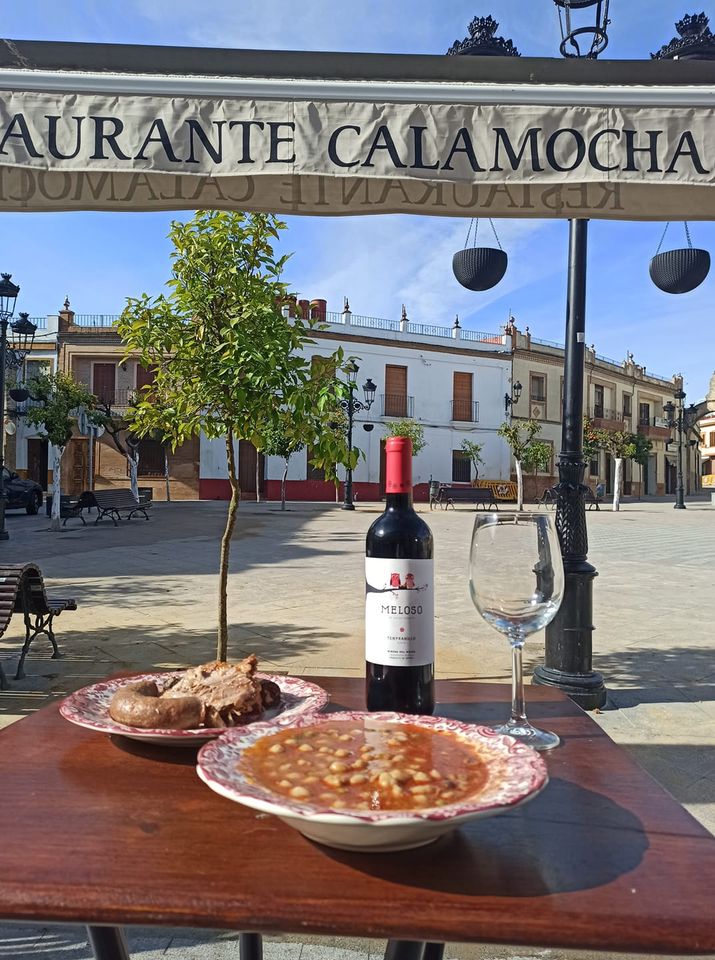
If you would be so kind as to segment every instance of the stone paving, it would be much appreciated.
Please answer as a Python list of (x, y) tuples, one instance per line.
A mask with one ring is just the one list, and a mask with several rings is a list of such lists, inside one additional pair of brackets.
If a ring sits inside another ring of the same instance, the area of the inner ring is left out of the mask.
[[(595, 666), (606, 675), (609, 704), (593, 718), (706, 826), (715, 833), (715, 676), (710, 605), (715, 557), (715, 507), (705, 500), (689, 502), (687, 511), (673, 511), (671, 502), (625, 502), (620, 513), (589, 511), (590, 559), (600, 572), (594, 588)], [(119, 670), (167, 668), (211, 659), (215, 644), (217, 547), (227, 505), (218, 502), (155, 504), (151, 521), (83, 527), (72, 519), (61, 534), (49, 534), (47, 518), (8, 514), (11, 540), (0, 547), (7, 562), (37, 561), (53, 593), (77, 597), (79, 611), (65, 614), (56, 622), (63, 659), (54, 661), (41, 641), (27, 660), (27, 678), (0, 692), (0, 727), (21, 718), (56, 697)], [(353, 514), (327, 504), (292, 504), (284, 514), (273, 504), (243, 504), (233, 545), (229, 588), (230, 656), (256, 653), (267, 670), (297, 674), (363, 675), (363, 551), (365, 531), (381, 508), (363, 503)], [(422, 506), (435, 534), (438, 673), (442, 677), (508, 680), (509, 654), (504, 640), (477, 616), (466, 589), (466, 567), (473, 512), (467, 508), (430, 512)], [(227, 933), (133, 930), (132, 953), (146, 960), (165, 955), (170, 960), (238, 956), (234, 937)], [(90, 953), (81, 929), (5, 926), (0, 927), (0, 957), (84, 960)], [(268, 941), (265, 960), (362, 960), (380, 956), (385, 944), (286, 937)], [(447, 948), (453, 958), (566, 957), (560, 951), (458, 946)], [(0, 643), (0, 656), (10, 676), (19, 648), (22, 624), (16, 617)], [(540, 634), (526, 645), (528, 667), (540, 661), (544, 642)]]

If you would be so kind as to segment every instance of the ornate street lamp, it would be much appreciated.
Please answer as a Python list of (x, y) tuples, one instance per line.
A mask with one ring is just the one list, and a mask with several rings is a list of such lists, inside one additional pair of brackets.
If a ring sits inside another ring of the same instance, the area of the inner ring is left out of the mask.
[(504, 397), (505, 409), (505, 415), (508, 415), (511, 407), (519, 402), (523, 387), (519, 380), (512, 384), (511, 394), (506, 393)]
[[(564, 596), (558, 614), (546, 629), (545, 660), (534, 670), (534, 682), (557, 687), (570, 696), (586, 710), (602, 707), (607, 695), (602, 676), (592, 669), (593, 597), (593, 581), (597, 574), (595, 567), (588, 562), (588, 540), (585, 507), (585, 464), (583, 450), (583, 412), (587, 249), (588, 219), (569, 220), (569, 249), (566, 328), (565, 335), (562, 440), (558, 463), (559, 481), (557, 485), (556, 524), (562, 551), (565, 576)], [(607, 36), (609, 0), (555, 0), (562, 32), (561, 54), (569, 58), (594, 59), (607, 47)], [(588, 25), (576, 26), (572, 15), (577, 11), (581, 23), (586, 10), (592, 16)], [(588, 35), (591, 39), (590, 46), (582, 42)]]
[[(7, 339), (7, 333), (10, 320), (14, 313), (17, 298), (20, 287), (12, 282), (10, 273), (1, 273), (0, 278), (0, 540), (9, 540), (9, 535), (5, 528), (5, 478), (4, 455), (5, 421), (5, 382), (6, 366), (8, 362)], [(10, 363), (15, 362), (13, 356)]]
[[(359, 367), (353, 360), (346, 365), (347, 381), (349, 392), (349, 397), (339, 401), (341, 408), (346, 411), (348, 421), (347, 430), (348, 451), (352, 453), (353, 420), (355, 413), (370, 409), (374, 401), (377, 387), (369, 377), (362, 388), (364, 397), (363, 401), (356, 399), (354, 395), (356, 388)], [(347, 468), (345, 486), (343, 509), (354, 510), (353, 497), (353, 470), (350, 463)]]
[[(558, 9), (562, 40), (559, 50), (564, 58), (581, 58), (594, 59), (605, 50), (608, 44), (607, 28), (610, 22), (608, 15), (610, 0), (554, 0)], [(587, 17), (581, 16), (581, 11), (585, 11), (589, 8), (594, 8)], [(578, 12), (576, 17), (572, 16), (576, 10)], [(576, 25), (584, 21), (584, 25)]]
[(699, 416), (699, 412), (693, 403), (686, 410), (683, 405), (687, 393), (680, 389), (673, 394), (678, 405), (674, 405), (672, 401), (668, 401), (663, 408), (666, 415), (668, 427), (677, 431), (677, 475), (676, 496), (674, 509), (686, 509), (684, 498), (685, 488), (683, 470), (683, 451), (685, 444), (685, 439), (697, 422)]

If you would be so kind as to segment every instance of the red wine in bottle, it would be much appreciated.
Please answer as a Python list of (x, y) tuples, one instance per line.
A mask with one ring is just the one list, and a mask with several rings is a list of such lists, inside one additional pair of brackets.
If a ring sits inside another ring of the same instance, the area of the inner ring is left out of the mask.
[(386, 710), (417, 714), (432, 714), (434, 707), (434, 631), (433, 542), (431, 530), (412, 507), (412, 443), (408, 437), (392, 437), (386, 441), (386, 505), (384, 513), (371, 525), (366, 537), (366, 691), (367, 709), (371, 711)]

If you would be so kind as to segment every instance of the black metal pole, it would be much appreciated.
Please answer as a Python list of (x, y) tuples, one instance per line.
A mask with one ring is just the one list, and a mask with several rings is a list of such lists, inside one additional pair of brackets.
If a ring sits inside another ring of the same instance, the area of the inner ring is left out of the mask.
[[(353, 419), (355, 406), (354, 399), (354, 393), (355, 385), (351, 383), (349, 384), (350, 395), (347, 404), (348, 427), (347, 431), (348, 447), (349, 456), (351, 456), (352, 450)], [(350, 462), (347, 467), (346, 474), (343, 509), (348, 510), (354, 510), (353, 497), (353, 472)]]
[(8, 319), (3, 317), (0, 321), (0, 541), (9, 539), (9, 534), (5, 527), (5, 503), (4, 455), (5, 433), (4, 427), (5, 413), (6, 360), (7, 350), (7, 337)]
[(683, 397), (677, 396), (678, 402), (678, 413), (677, 426), (678, 440), (677, 463), (677, 483), (675, 509), (686, 509), (684, 498), (683, 457)]
[(559, 687), (585, 709), (595, 709), (605, 704), (606, 692), (602, 676), (592, 669), (592, 585), (598, 571), (587, 561), (588, 543), (585, 504), (583, 441), (583, 409), (587, 248), (588, 220), (570, 220), (567, 312), (565, 344), (562, 446), (559, 458), (559, 481), (557, 488), (556, 525), (561, 546), (565, 575), (564, 597), (557, 616), (546, 629), (545, 662), (534, 671), (534, 683)]

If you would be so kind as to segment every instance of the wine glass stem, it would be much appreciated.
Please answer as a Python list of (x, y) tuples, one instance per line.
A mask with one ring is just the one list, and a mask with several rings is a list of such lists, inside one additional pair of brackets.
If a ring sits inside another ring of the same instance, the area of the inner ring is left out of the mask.
[(525, 704), (523, 684), (523, 676), (522, 653), (523, 639), (516, 642), (512, 641), (512, 703), (511, 718), (512, 722), (522, 724), (527, 722), (525, 710)]

